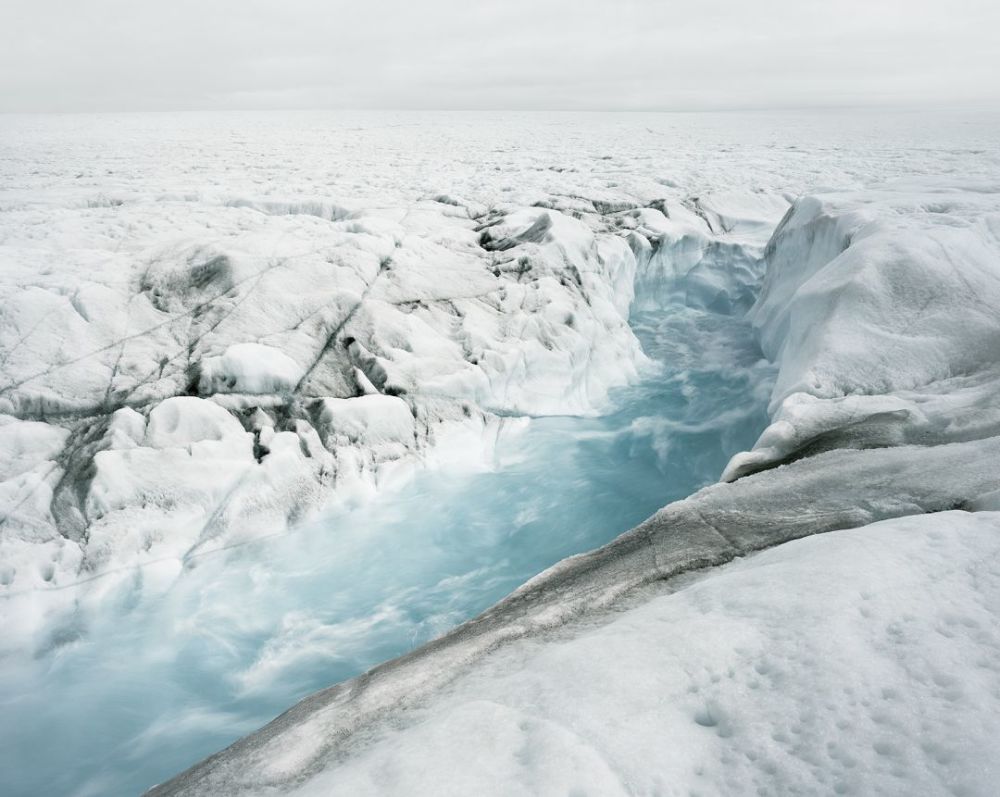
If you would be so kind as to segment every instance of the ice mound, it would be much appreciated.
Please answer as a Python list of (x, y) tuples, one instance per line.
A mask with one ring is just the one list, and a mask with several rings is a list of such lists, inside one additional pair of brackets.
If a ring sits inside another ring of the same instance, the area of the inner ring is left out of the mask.
[(1000, 416), (994, 399), (1000, 384), (1000, 186), (978, 184), (967, 187), (907, 181), (864, 193), (820, 195), (796, 201), (767, 246), (767, 277), (751, 315), (766, 354), (781, 366), (771, 403), (773, 421), (752, 451), (734, 458), (723, 477), (728, 480), (800, 455), (839, 446), (885, 446), (907, 442), (929, 444), (1000, 434)]
[(68, 434), (66, 430), (45, 423), (19, 420), (13, 416), (0, 416), (0, 481), (6, 481), (11, 478), (31, 472), (39, 466), (51, 461), (53, 455), (61, 450)]
[(206, 395), (222, 393), (279, 394), (293, 391), (305, 374), (304, 369), (290, 357), (276, 348), (254, 343), (240, 343), (229, 346), (221, 356), (203, 358), (200, 362), (199, 392)]
[(320, 428), (325, 432), (328, 440), (332, 437), (347, 442), (365, 441), (368, 446), (386, 443), (395, 443), (405, 447), (411, 443), (415, 432), (414, 419), (407, 404), (401, 398), (376, 394), (346, 399), (325, 399), (321, 401), (319, 413)]
[(233, 262), (225, 252), (213, 246), (192, 245), (181, 245), (168, 257), (152, 257), (140, 276), (139, 291), (155, 309), (165, 313), (186, 311), (195, 313), (218, 297), (225, 295), (235, 287)]
[(221, 407), (209, 401), (195, 397), (179, 396), (162, 401), (150, 411), (146, 430), (145, 443), (154, 448), (181, 447), (190, 451), (206, 449), (198, 444), (208, 441), (212, 443), (246, 438), (246, 434), (240, 423)]

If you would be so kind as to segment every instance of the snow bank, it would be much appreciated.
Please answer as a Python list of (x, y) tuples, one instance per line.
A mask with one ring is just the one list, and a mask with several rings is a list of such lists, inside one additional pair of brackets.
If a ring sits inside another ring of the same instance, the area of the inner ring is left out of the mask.
[[(541, 643), (517, 642), (406, 715), (401, 728), (385, 728), (341, 764), (285, 791), (297, 795), (413, 795), (445, 791), (470, 794), (669, 793), (992, 794), (1000, 771), (1000, 701), (996, 689), (997, 613), (1000, 609), (1000, 571), (992, 564), (1000, 553), (1000, 514), (947, 513), (886, 522), (789, 543), (657, 595), (595, 627), (585, 625)], [(264, 793), (264, 779), (245, 793)]]
[(906, 182), (864, 193), (823, 195), (797, 201), (767, 246), (767, 277), (751, 315), (766, 354), (781, 366), (770, 405), (773, 421), (752, 451), (734, 458), (723, 477), (728, 480), (793, 457), (838, 446), (894, 445), (906, 442), (928, 444), (1000, 434), (1000, 417), (994, 401), (1000, 382), (1000, 185)]

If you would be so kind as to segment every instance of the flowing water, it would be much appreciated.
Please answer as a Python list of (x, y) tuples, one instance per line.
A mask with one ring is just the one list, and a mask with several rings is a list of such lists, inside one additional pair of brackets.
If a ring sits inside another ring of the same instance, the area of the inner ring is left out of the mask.
[(5, 795), (133, 795), (165, 779), (257, 727), (305, 695), (407, 651), (471, 617), (559, 559), (604, 544), (666, 504), (716, 480), (729, 455), (750, 446), (763, 427), (772, 369), (762, 362), (745, 321), (676, 305), (633, 317), (633, 328), (658, 368), (640, 383), (616, 393), (611, 412), (599, 418), (553, 417), (533, 420), (527, 431), (500, 439), (496, 470), (476, 472), (423, 471), (402, 489), (363, 508), (332, 513), (294, 533), (199, 557), (165, 594), (147, 595), (139, 581), (88, 623), (87, 636), (26, 664), (0, 663), (0, 777)]

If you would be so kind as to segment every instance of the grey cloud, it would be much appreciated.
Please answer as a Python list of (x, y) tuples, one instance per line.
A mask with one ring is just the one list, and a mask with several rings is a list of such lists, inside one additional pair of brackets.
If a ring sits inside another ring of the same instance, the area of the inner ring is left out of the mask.
[(510, 0), (504, 3), (449, 0), (348, 2), (240, 0), (152, 2), (145, 0), (13, 0), (0, 7), (0, 110), (104, 110), (291, 107), (666, 109), (810, 106), (845, 104), (996, 104), (1000, 98), (1000, 48), (995, 46), (1000, 13), (995, 3), (970, 0), (949, 3), (890, 0), (762, 0), (755, 2), (676, 0)]

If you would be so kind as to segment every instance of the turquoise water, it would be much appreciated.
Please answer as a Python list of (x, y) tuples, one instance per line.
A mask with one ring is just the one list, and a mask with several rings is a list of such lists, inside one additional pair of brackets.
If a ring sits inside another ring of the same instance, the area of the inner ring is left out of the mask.
[(773, 373), (762, 362), (747, 325), (738, 319), (677, 306), (632, 319), (647, 354), (661, 366), (641, 383), (615, 393), (612, 411), (600, 418), (553, 417), (533, 420), (527, 431), (500, 441), (497, 471), (461, 474), (448, 470), (421, 473), (404, 488), (365, 508), (335, 513), (293, 533), (197, 558), (166, 594), (144, 597), (141, 574), (86, 625), (88, 635), (28, 664), (0, 664), (0, 790), (6, 795), (133, 795), (165, 779), (262, 724), (305, 695), (407, 651), (476, 614), (560, 558), (603, 544), (666, 504), (716, 480), (729, 455), (752, 445), (765, 422), (764, 406)]

